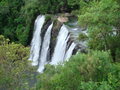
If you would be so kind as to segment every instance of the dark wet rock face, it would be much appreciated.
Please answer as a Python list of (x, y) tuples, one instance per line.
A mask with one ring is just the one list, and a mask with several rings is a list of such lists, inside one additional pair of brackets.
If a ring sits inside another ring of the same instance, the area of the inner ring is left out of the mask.
[(43, 38), (45, 34), (45, 33), (49, 26), (52, 22), (53, 21), (49, 20), (47, 21), (46, 21), (42, 29), (41, 30), (41, 36), (43, 42)]
[(50, 43), (51, 41), (50, 46), (50, 59), (49, 59), (50, 61), (53, 54), (56, 43), (58, 34), (62, 25), (64, 24), (58, 21), (57, 21), (55, 22), (54, 23), (51, 34), (51, 39)]
[[(68, 50), (73, 41), (70, 37), (67, 43), (67, 48), (66, 49)], [(69, 35), (70, 35), (70, 34), (69, 33)]]
[(84, 53), (88, 53), (87, 48), (82, 46), (83, 45), (77, 44), (73, 51), (73, 55), (74, 55), (79, 52)]

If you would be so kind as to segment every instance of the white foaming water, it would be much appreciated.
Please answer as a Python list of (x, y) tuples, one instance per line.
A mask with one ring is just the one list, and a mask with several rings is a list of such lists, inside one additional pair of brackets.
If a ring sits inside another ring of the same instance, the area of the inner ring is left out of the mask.
[[(42, 43), (41, 43), (41, 30), (45, 22), (45, 16), (41, 15), (39, 15), (35, 21), (35, 32), (34, 30), (33, 38), (31, 44), (30, 58), (28, 59), (32, 61), (32, 65), (34, 66), (38, 65), (38, 69), (37, 71), (41, 73), (43, 72), (45, 64), (49, 63), (47, 58), (50, 48), (50, 46), (51, 32), (53, 25), (53, 23), (49, 26), (45, 33), (45, 35), (42, 35), (43, 36), (45, 37), (42, 37), (43, 39)], [(57, 39), (53, 54), (51, 60), (50, 64), (53, 65), (59, 65), (57, 64), (62, 63), (63, 65), (64, 60), (67, 60), (67, 62), (72, 55), (74, 49), (76, 45), (73, 41), (67, 50), (68, 43), (67, 45), (69, 38), (70, 40), (70, 33), (69, 35), (70, 29), (71, 28), (69, 28), (65, 25), (64, 24), (61, 28), (57, 37)], [(79, 31), (76, 28), (71, 31)], [(39, 61), (39, 65), (38, 63)]]
[(44, 66), (47, 62), (47, 57), (50, 44), (51, 32), (53, 26), (53, 22), (48, 28), (45, 34), (43, 42), (41, 51), (40, 60), (39, 67), (37, 71), (41, 73), (43, 72), (44, 68)]
[(66, 61), (67, 59), (67, 62), (72, 55), (72, 53), (76, 45), (74, 42), (70, 45), (70, 46), (66, 53), (65, 58)]
[(40, 51), (41, 41), (41, 35), (40, 37), (42, 27), (45, 21), (45, 16), (43, 16), (39, 15), (36, 20), (35, 23), (35, 30), (31, 44), (31, 52), (30, 50), (31, 54), (30, 52), (30, 58), (28, 59), (32, 61), (32, 65), (34, 66), (38, 65), (38, 60)]
[(65, 54), (67, 43), (67, 42), (69, 38), (69, 34), (68, 36), (69, 33), (65, 25), (64, 24), (61, 28), (57, 38), (57, 41), (54, 51), (51, 62), (50, 64), (55, 65), (56, 65), (63, 62)]

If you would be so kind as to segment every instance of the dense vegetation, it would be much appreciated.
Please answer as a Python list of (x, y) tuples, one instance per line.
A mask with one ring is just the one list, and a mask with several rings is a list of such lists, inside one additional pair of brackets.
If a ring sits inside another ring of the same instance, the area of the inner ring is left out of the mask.
[[(65, 65), (60, 65), (56, 67), (48, 65), (46, 65), (46, 71), (42, 74), (38, 75), (38, 80), (36, 84), (36, 88), (33, 88), (33, 90), (120, 90), (120, 0), (1, 0), (0, 3), (0, 60), (0, 89), (7, 90), (24, 90), (24, 89), (28, 90), (32, 89), (32, 85), (30, 88), (30, 82), (33, 75), (35, 69), (29, 65), (28, 59), (29, 55), (29, 48), (24, 46), (29, 45), (32, 36), (34, 23), (35, 18), (40, 14), (55, 14), (68, 12), (78, 16), (78, 20), (81, 27), (88, 29), (88, 36), (80, 34), (78, 39), (88, 39), (88, 44), (89, 52), (86, 54), (79, 54), (75, 55), (71, 58), (69, 62), (65, 62)], [(10, 39), (4, 39), (8, 37)]]
[(12, 43), (9, 44), (9, 39), (5, 39), (4, 37), (0, 35), (0, 90), (15, 90), (20, 89), (18, 90), (23, 90), (23, 88), (28, 88), (29, 85), (29, 81), (32, 80), (33, 76), (33, 72), (35, 72), (35, 69), (34, 68), (30, 66), (30, 62), (28, 62), (29, 50), (29, 48), (25, 47), (24, 46), (20, 44), (16, 44)]
[(109, 54), (109, 52), (97, 51), (92, 51), (88, 53), (90, 54), (78, 54), (74, 56), (67, 62), (63, 65), (57, 66), (56, 68), (52, 66), (48, 65), (45, 67), (47, 68), (43, 74), (38, 77), (39, 81), (37, 84), (37, 90), (119, 90), (120, 88), (120, 63), (112, 63), (112, 60)]
[(84, 6), (81, 8), (79, 18), (80, 26), (81, 24), (84, 28), (85, 27), (87, 26), (89, 34), (89, 46), (91, 49), (104, 50), (110, 50), (111, 52), (112, 57), (113, 55), (113, 60), (115, 61), (119, 58), (120, 58), (119, 56), (120, 52), (120, 41), (119, 43), (120, 39), (120, 2), (117, 2), (120, 0), (95, 0), (97, 1), (90, 2), (87, 4), (88, 3), (83, 3)]

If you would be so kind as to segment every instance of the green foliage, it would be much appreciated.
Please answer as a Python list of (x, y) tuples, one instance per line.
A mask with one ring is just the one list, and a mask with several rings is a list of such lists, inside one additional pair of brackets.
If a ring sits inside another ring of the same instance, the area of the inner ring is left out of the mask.
[(116, 58), (117, 62), (120, 62), (120, 49), (117, 49), (115, 55), (116, 55), (115, 60)]
[(63, 0), (59, 1), (61, 0), (27, 0), (25, 4), (26, 4), (25, 7), (26, 9), (31, 11), (32, 12), (38, 11), (43, 14), (50, 13), (55, 13), (59, 11), (60, 7), (64, 5), (64, 1)]
[(68, 5), (70, 8), (70, 9), (74, 10), (78, 10), (80, 7), (80, 1), (82, 0), (67, 0)]
[(19, 21), (22, 19), (18, 17), (20, 17), (20, 13), (21, 7), (22, 7), (24, 3), (23, 0), (1, 0), (0, 3), (0, 5), (2, 9), (0, 12), (0, 34), (3, 34), (6, 38), (7, 36), (10, 40), (14, 41), (18, 41), (18, 39), (15, 32), (16, 32), (17, 26), (23, 22)]
[[(91, 49), (104, 50), (110, 50), (111, 52), (112, 57), (113, 55), (113, 60), (116, 61), (116, 59), (115, 57), (119, 56), (117, 54), (117, 51), (118, 53), (117, 49), (120, 49), (120, 31), (119, 33), (120, 25), (120, 9), (119, 11), (120, 7), (120, 3), (116, 2), (119, 0), (91, 0), (93, 1), (89, 1), (89, 3), (81, 2), (82, 6), (80, 10), (79, 19), (79, 23), (84, 27), (86, 27), (87, 25), (89, 32), (89, 37), (88, 35), (89, 39), (89, 43), (88, 41), (89, 46)], [(115, 31), (114, 29), (115, 27)]]
[(82, 34), (79, 34), (78, 40), (83, 40), (81, 41), (87, 40), (88, 37), (84, 34), (80, 33)]
[(34, 68), (32, 67), (31, 66), (29, 61), (28, 63), (29, 49), (28, 47), (25, 47), (20, 44), (13, 44), (15, 43), (8, 44), (8, 42), (9, 40), (4, 38), (3, 36), (0, 36), (0, 89), (5, 90), (22, 90), (23, 88), (27, 88), (28, 84), (29, 86), (28, 80), (30, 80), (32, 76), (33, 77), (32, 73), (34, 72)]
[(5, 39), (4, 36), (0, 35), (0, 46), (5, 45), (9, 43), (9, 39)]
[(115, 90), (105, 81), (99, 83), (99, 82), (88, 81), (90, 82), (81, 82), (81, 84), (79, 85), (81, 85), (78, 90)]
[(88, 53), (90, 54), (78, 54), (74, 56), (67, 62), (63, 65), (57, 66), (56, 68), (53, 66), (47, 66), (45, 72), (38, 77), (39, 80), (37, 84), (37, 90), (119, 90), (120, 88), (120, 76), (119, 78), (120, 71), (119, 62), (118, 64), (114, 64), (110, 61), (112, 61), (111, 57), (110, 57), (108, 52), (92, 51)]

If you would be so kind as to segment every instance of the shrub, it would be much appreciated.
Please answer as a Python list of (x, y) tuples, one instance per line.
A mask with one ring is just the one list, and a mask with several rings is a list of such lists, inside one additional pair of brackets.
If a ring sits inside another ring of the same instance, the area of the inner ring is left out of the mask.
[(69, 61), (64, 63), (64, 65), (57, 66), (56, 68), (53, 66), (47, 66), (45, 72), (38, 77), (37, 90), (73, 90), (109, 90), (118, 90), (120, 82), (119, 83), (119, 78), (120, 78), (118, 73), (119, 73), (120, 69), (119, 65), (115, 64), (112, 63), (112, 60), (109, 54), (110, 54), (109, 52), (97, 51), (92, 51), (87, 54), (78, 54), (72, 57)]
[(28, 47), (24, 47), (23, 45), (19, 44), (12, 43), (8, 44), (8, 40), (6, 39), (2, 36), (0, 36), (0, 41), (1, 39), (0, 43), (4, 42), (2, 43), (4, 44), (0, 44), (0, 89), (5, 90), (21, 90), (27, 88), (27, 87), (29, 84), (29, 80), (33, 77), (32, 75), (35, 69), (32, 67), (31, 66), (29, 61), (28, 63), (29, 49)]

